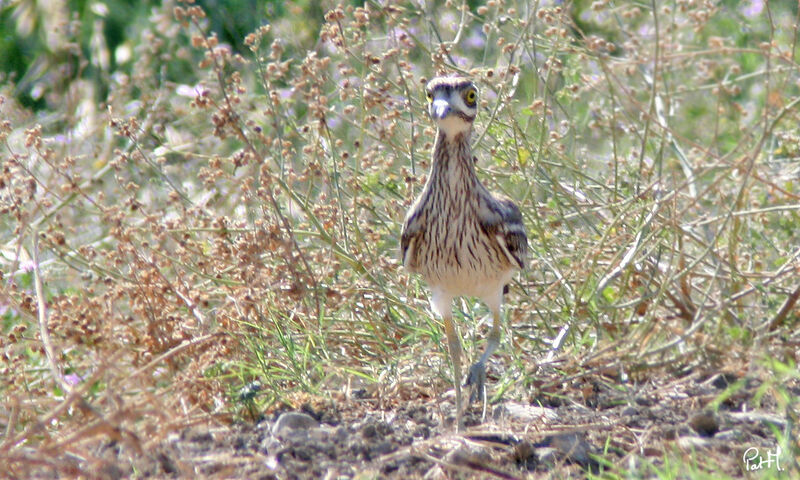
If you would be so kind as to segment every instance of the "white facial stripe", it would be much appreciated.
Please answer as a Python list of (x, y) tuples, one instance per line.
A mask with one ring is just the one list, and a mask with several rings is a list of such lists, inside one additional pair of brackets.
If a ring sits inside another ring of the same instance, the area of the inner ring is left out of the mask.
[(474, 118), (476, 111), (475, 107), (471, 108), (466, 105), (463, 99), (460, 91), (453, 89), (446, 90), (442, 89), (434, 93), (434, 100), (438, 98), (446, 99), (450, 105), (450, 106), (453, 111), (460, 112)]

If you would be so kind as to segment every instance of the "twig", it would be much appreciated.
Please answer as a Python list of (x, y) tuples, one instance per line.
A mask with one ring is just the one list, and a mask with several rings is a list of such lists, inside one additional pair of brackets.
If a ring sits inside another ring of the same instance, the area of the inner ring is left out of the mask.
[(12, 434), (15, 430), (19, 419), (19, 399), (15, 396), (10, 396), (6, 406), (10, 411), (8, 417), (4, 438), (2, 443), (0, 443), (0, 450), (5, 450), (9, 444)]
[(595, 296), (600, 296), (607, 285), (623, 271), (631, 262), (634, 258), (641, 245), (642, 239), (645, 233), (649, 232), (651, 224), (657, 213), (661, 205), (661, 200), (659, 199), (654, 202), (653, 206), (644, 219), (639, 230), (619, 264), (601, 279), (595, 291)]
[(800, 283), (791, 294), (787, 298), (773, 319), (769, 321), (766, 325), (770, 331), (771, 331), (778, 327), (785, 319), (789, 313), (794, 307), (800, 297)]
[(38, 233), (35, 228), (33, 231), (33, 268), (36, 297), (37, 299), (37, 312), (40, 334), (49, 366), (55, 382), (65, 392), (70, 392), (71, 388), (64, 379), (62, 372), (57, 362), (54, 348), (49, 334), (47, 312), (44, 296), (38, 254)]
[[(278, 202), (271, 188), (264, 188), (274, 213), (282, 225), (293, 247), (306, 270), (306, 274), (314, 292), (314, 297), (317, 319), (322, 319), (322, 306), (320, 300), (320, 292), (319, 283), (309, 263), (303, 250), (297, 241), (294, 229), (282, 211)], [(241, 125), (241, 120), (234, 107), (234, 103), (228, 94), (223, 74), (224, 70), (213, 47), (209, 43), (204, 35), (204, 48), (208, 51), (209, 57), (212, 61), (222, 97), (226, 107), (231, 113), (232, 120), (227, 124), (235, 131), (237, 138), (245, 144), (247, 150), (252, 154), (253, 158), (259, 158), (260, 155)], [(297, 285), (303, 285), (302, 279), (291, 261), (291, 250), (287, 247), (287, 258), (286, 263), (295, 278)], [(199, 32), (205, 32), (196, 18), (192, 17), (192, 22)], [(270, 176), (273, 181), (279, 179), (271, 171), (265, 170)]]
[(4, 454), (10, 449), (24, 444), (29, 437), (43, 430), (45, 425), (50, 425), (58, 416), (62, 414), (77, 401), (80, 405), (83, 401), (82, 395), (98, 382), (102, 375), (106, 370), (105, 366), (116, 364), (124, 350), (117, 350), (110, 355), (101, 366), (94, 371), (91, 376), (83, 381), (81, 385), (71, 390), (61, 403), (44, 416), (38, 419), (35, 424), (21, 432), (17, 436), (1, 445), (0, 446), (0, 454)]
[[(428, 18), (428, 23), (441, 45), (446, 45), (451, 47), (457, 45), (460, 41), (461, 36), (465, 25), (466, 13), (468, 8), (466, 0), (463, 0), (461, 7), (461, 17), (456, 35), (451, 41), (443, 41), (435, 22)], [(457, 64), (450, 54), (450, 49), (446, 47), (445, 53), (453, 66), (456, 66)]]
[(209, 334), (201, 337), (186, 341), (166, 352), (162, 354), (129, 375), (128, 379), (135, 377), (147, 371), (165, 360), (174, 356), (182, 351), (191, 347), (201, 345), (209, 340), (223, 335), (222, 331), (217, 333)]
[[(697, 309), (693, 312), (694, 316), (689, 321), (693, 322), (687, 330), (678, 335), (676, 335), (674, 339), (662, 345), (650, 350), (644, 352), (639, 356), (642, 358), (648, 357), (652, 355), (661, 353), (674, 347), (682, 343), (702, 327), (712, 316), (710, 315), (703, 315), (705, 300), (710, 296), (710, 291), (713, 284), (709, 282), (708, 287), (705, 292), (704, 298)], [(717, 265), (717, 271), (715, 274), (719, 271), (721, 265)]]

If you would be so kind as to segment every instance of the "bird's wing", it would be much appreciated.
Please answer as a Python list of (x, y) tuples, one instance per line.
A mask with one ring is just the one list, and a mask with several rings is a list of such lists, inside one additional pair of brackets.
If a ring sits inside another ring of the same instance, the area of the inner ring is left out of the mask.
[(517, 265), (520, 269), (524, 268), (528, 247), (528, 241), (520, 210), (510, 199), (503, 197), (487, 197), (480, 204), (478, 211), (478, 216), (481, 227), (488, 236), (495, 238), (510, 262)]
[(416, 239), (421, 233), (423, 228), (418, 209), (413, 208), (406, 217), (401, 234), (401, 239), (400, 243), (401, 249), (401, 258), (403, 265), (407, 268), (411, 268), (413, 255), (414, 255)]

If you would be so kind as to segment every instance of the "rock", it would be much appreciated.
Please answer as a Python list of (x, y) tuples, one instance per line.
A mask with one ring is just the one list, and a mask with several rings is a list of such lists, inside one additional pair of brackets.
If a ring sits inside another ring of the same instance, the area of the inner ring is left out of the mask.
[(710, 412), (702, 412), (697, 414), (696, 414), (689, 420), (689, 424), (693, 430), (695, 430), (700, 436), (707, 437), (713, 437), (719, 430), (719, 423), (715, 415)]
[(277, 437), (283, 437), (297, 431), (303, 430), (307, 430), (318, 427), (319, 423), (314, 418), (307, 414), (298, 412), (285, 412), (279, 416), (272, 429), (272, 434)]
[(506, 419), (518, 421), (529, 422), (549, 423), (557, 419), (558, 415), (554, 409), (533, 406), (516, 403), (509, 402), (496, 406), (492, 414), (492, 416), (495, 421)]

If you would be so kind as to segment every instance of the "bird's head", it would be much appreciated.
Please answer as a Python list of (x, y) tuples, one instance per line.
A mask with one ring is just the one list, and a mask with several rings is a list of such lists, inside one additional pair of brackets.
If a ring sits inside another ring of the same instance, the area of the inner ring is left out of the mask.
[(426, 87), (426, 92), (429, 105), (429, 114), (443, 133), (450, 137), (466, 132), (471, 128), (477, 112), (478, 91), (472, 81), (464, 77), (436, 77), (429, 82)]

